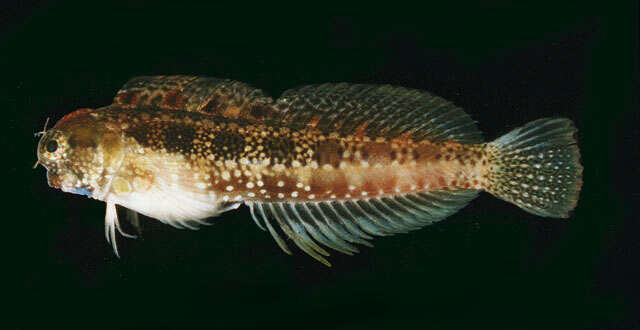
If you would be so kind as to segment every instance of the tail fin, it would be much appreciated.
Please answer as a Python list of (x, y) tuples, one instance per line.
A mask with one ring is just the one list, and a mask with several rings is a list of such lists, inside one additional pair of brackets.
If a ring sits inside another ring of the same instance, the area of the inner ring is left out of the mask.
[(492, 194), (504, 200), (515, 204), (526, 211), (541, 216), (567, 218), (569, 212), (575, 208), (582, 183), (582, 167), (579, 160), (580, 156), (574, 135), (577, 130), (571, 120), (560, 118), (546, 118), (534, 121), (512, 131), (489, 144), (493, 157), (488, 176), (488, 186), (486, 190)]

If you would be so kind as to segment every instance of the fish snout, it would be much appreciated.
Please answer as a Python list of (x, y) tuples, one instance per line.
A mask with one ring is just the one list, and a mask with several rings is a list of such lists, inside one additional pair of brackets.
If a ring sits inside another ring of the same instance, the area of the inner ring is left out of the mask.
[(49, 186), (54, 188), (61, 189), (74, 187), (78, 183), (78, 179), (73, 174), (66, 172), (62, 173), (55, 171), (47, 171), (47, 178)]

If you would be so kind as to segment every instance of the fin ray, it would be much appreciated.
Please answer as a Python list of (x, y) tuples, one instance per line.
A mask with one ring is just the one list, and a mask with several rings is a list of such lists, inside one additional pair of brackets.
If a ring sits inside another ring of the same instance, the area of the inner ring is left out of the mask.
[(364, 127), (365, 133), (371, 137), (381, 136), (393, 138), (409, 132), (413, 140), (429, 139), (435, 142), (446, 141), (456, 141), (462, 143), (477, 143), (482, 141), (482, 136), (475, 123), (463, 110), (450, 102), (426, 92), (399, 87), (340, 83), (304, 86), (285, 91), (279, 99), (274, 102), (274, 109), (279, 115), (278, 120), (293, 126), (313, 122), (318, 129), (329, 132), (338, 130), (347, 134), (355, 132), (359, 127)]
[(577, 130), (570, 120), (562, 118), (544, 118), (529, 123), (512, 131), (488, 144), (492, 154), (492, 163), (488, 186), (486, 190), (495, 196), (516, 205), (526, 211), (540, 216), (565, 218), (569, 216), (569, 212), (575, 208), (582, 183), (582, 173), (583, 169), (580, 163), (580, 153), (574, 136)]
[(340, 251), (346, 254), (351, 255), (358, 252), (357, 248), (347, 242), (340, 237), (332, 230), (325, 224), (316, 218), (311, 211), (308, 206), (304, 203), (296, 203), (296, 206), (300, 206), (305, 208), (305, 214), (313, 218), (319, 229), (328, 239), (340, 247)]
[(349, 254), (351, 253), (347, 250), (344, 250), (338, 245), (334, 243), (323, 234), (321, 230), (312, 224), (309, 220), (305, 220), (301, 214), (296, 208), (294, 203), (287, 203), (286, 205), (290, 208), (291, 212), (303, 225), (307, 231), (316, 241), (337, 251)]
[(369, 235), (382, 236), (409, 232), (442, 219), (460, 209), (476, 196), (479, 191), (473, 190), (457, 190), (407, 194), (390, 197), (381, 197), (349, 201), (287, 202), (250, 202), (252, 216), (259, 226), (264, 223), (280, 247), (287, 253), (291, 253), (282, 239), (271, 225), (271, 221), (275, 221), (283, 232), (303, 251), (329, 267), (331, 265), (326, 259), (330, 254), (321, 246), (325, 246), (342, 253), (349, 254), (357, 253), (358, 249), (351, 244), (355, 243), (372, 246), (367, 240), (373, 238)]
[(281, 249), (286, 253), (291, 255), (292, 254), (285, 242), (275, 230), (271, 224), (266, 214), (262, 203), (255, 203), (255, 204), (258, 209), (258, 214), (260, 215), (269, 231), (272, 236)]

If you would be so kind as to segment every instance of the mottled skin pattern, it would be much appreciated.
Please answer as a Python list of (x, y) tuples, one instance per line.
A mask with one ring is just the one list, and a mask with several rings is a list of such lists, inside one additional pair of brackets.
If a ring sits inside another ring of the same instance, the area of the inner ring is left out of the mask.
[(344, 135), (334, 133), (327, 136), (310, 126), (297, 131), (274, 123), (260, 123), (205, 116), (200, 114), (161, 110), (130, 110), (113, 107), (96, 111), (90, 114), (115, 130), (121, 130), (130, 152), (118, 177), (127, 183), (116, 181), (115, 193), (128, 193), (130, 189), (143, 190), (151, 188), (158, 174), (136, 160), (138, 154), (154, 154), (160, 157), (168, 156), (179, 160), (179, 166), (193, 177), (193, 186), (203, 192), (213, 191), (225, 201), (241, 200), (285, 200), (294, 201), (350, 199), (401, 194), (411, 192), (459, 188), (482, 189), (485, 179), (487, 156), (484, 145), (464, 145), (450, 142), (435, 144), (428, 141), (414, 142), (406, 138), (388, 140), (379, 137), (374, 140), (362, 135)]
[(270, 232), (280, 247), (290, 253), (284, 241), (272, 226), (272, 220), (301, 249), (327, 265), (331, 265), (323, 256), (329, 255), (318, 243), (347, 254), (358, 251), (351, 243), (369, 245), (370, 235), (387, 235), (417, 229), (455, 213), (483, 190), (512, 203), (533, 214), (551, 217), (566, 217), (576, 205), (582, 182), (578, 148), (574, 136), (577, 129), (569, 119), (545, 118), (528, 123), (489, 143), (483, 143), (482, 135), (471, 118), (452, 103), (426, 92), (398, 87), (338, 83), (304, 86), (286, 91), (275, 101), (261, 91), (243, 83), (225, 79), (182, 76), (133, 77), (117, 94), (112, 105), (98, 109), (81, 109), (66, 116), (44, 134), (38, 146), (38, 163), (46, 167), (49, 184), (64, 191), (88, 196), (106, 202), (105, 235), (117, 256), (116, 230), (122, 234), (116, 210), (118, 205), (177, 227), (195, 229), (207, 219), (245, 203), (257, 225)]
[(242, 118), (261, 121), (265, 117), (275, 116), (272, 107), (273, 99), (267, 96), (260, 90), (241, 82), (225, 79), (188, 76), (144, 76), (134, 78), (126, 83), (118, 92), (113, 103), (119, 107), (131, 109), (174, 110), (205, 113), (211, 115), (218, 115), (233, 119)]

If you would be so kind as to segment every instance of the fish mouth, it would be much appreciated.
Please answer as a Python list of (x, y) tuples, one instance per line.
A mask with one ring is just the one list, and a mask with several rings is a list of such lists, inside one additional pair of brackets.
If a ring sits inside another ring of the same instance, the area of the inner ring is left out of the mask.
[(64, 192), (82, 195), (86, 196), (91, 197), (92, 193), (90, 189), (78, 185), (80, 182), (76, 176), (68, 172), (59, 174), (60, 173), (52, 173), (50, 170), (47, 174), (48, 183), (51, 187), (62, 190)]

